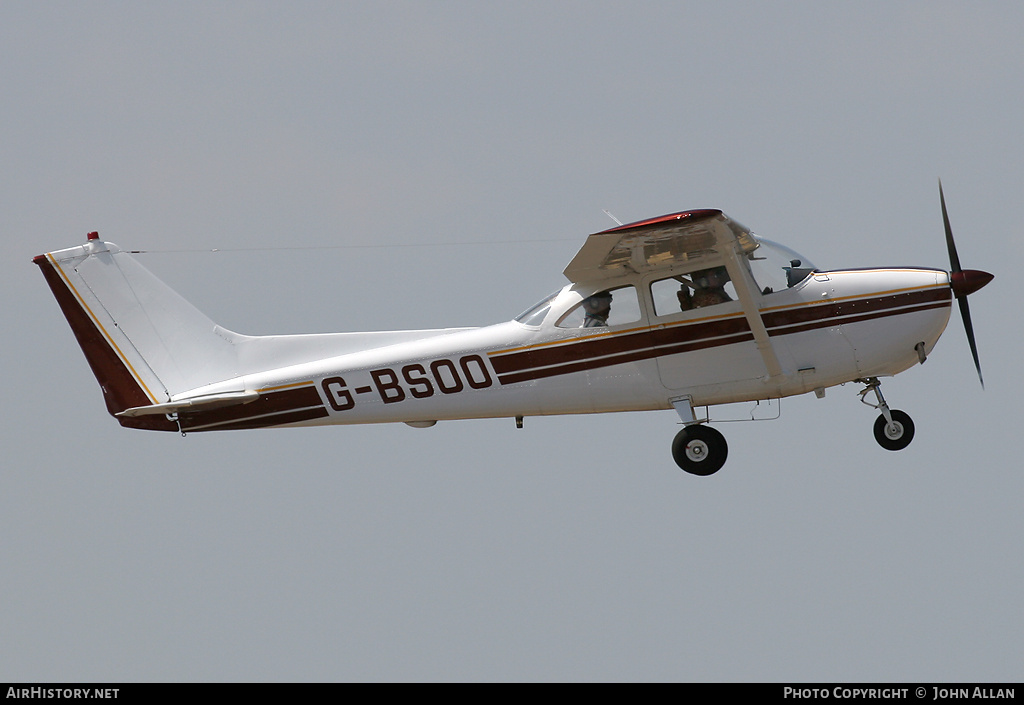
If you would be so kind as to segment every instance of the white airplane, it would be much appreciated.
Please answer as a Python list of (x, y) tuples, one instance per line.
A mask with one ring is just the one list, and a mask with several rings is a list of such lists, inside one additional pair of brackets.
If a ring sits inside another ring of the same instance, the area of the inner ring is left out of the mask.
[(878, 380), (924, 362), (947, 325), (953, 297), (958, 301), (980, 380), (982, 376), (966, 297), (993, 279), (989, 273), (961, 269), (939, 185), (951, 270), (900, 267), (821, 271), (793, 251), (757, 236), (718, 210), (683, 211), (591, 234), (564, 272), (570, 282), (511, 321), (486, 327), (250, 337), (220, 327), (159, 280), (127, 253), (91, 232), (86, 244), (35, 257), (102, 388), (108, 411), (125, 427), (179, 432), (393, 422), (428, 428), (440, 420), (509, 417), (521, 428), (526, 416), (675, 409), (683, 424), (672, 445), (673, 458), (685, 472), (708, 476), (722, 467), (728, 454), (725, 438), (697, 410), (714, 405), (779, 399), (851, 382), (865, 384), (860, 399), (881, 412), (873, 428), (877, 442), (890, 451), (907, 447), (915, 431), (910, 416), (887, 405)]

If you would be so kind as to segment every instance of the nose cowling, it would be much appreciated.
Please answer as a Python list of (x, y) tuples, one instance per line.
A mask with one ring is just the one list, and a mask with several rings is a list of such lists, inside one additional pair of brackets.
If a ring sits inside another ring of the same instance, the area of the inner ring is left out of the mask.
[(961, 270), (950, 273), (950, 283), (954, 296), (958, 299), (963, 298), (977, 291), (989, 283), (995, 276), (991, 274), (980, 270)]

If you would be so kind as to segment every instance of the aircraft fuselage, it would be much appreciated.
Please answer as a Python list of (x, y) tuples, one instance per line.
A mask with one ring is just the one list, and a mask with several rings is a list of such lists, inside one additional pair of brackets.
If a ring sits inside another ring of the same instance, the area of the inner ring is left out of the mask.
[(669, 409), (671, 398), (688, 395), (697, 406), (788, 397), (862, 378), (893, 375), (919, 363), (918, 343), (929, 353), (948, 323), (951, 301), (948, 273), (941, 270), (902, 268), (816, 272), (795, 287), (762, 297), (759, 311), (781, 366), (781, 374), (769, 375), (738, 301), (670, 316), (656, 316), (647, 300), (640, 322), (599, 328), (559, 328), (551, 323), (590, 291), (570, 284), (556, 297), (547, 316), (536, 326), (512, 321), (482, 328), (434, 331), (434, 336), (248, 375), (182, 393), (182, 397), (197, 397), (244, 390), (257, 390), (262, 403), (180, 414), (183, 430), (210, 430), (277, 425), (308, 425), (395, 422), (421, 423), (440, 420)]

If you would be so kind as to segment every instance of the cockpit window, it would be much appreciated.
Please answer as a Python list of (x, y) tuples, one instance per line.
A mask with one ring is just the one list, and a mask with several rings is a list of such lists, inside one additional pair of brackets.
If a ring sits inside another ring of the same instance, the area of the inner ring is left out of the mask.
[(587, 297), (558, 320), (556, 325), (561, 328), (595, 328), (627, 324), (639, 321), (641, 316), (639, 302), (636, 290), (632, 285), (595, 292)]
[(514, 320), (525, 325), (533, 326), (537, 326), (541, 324), (550, 309), (551, 304), (561, 291), (560, 289), (554, 292), (516, 317)]
[(659, 280), (652, 283), (650, 288), (656, 316), (666, 316), (739, 299), (724, 265), (700, 270)]
[(750, 272), (765, 295), (790, 288), (800, 283), (818, 269), (809, 260), (787, 247), (763, 238), (757, 237), (758, 246), (749, 256)]

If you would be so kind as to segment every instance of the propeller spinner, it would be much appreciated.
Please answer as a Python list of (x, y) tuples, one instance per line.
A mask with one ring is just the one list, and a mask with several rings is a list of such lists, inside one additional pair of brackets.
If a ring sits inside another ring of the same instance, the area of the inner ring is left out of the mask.
[(966, 270), (962, 269), (953, 237), (940, 179), (939, 184), (940, 200), (945, 231), (946, 243), (950, 261), (950, 286), (958, 303), (967, 338), (982, 387), (984, 388), (984, 384), (967, 297), (971, 294), (983, 287), (993, 279), (995, 275), (979, 270)]

